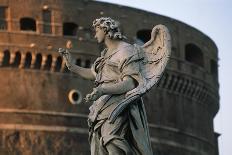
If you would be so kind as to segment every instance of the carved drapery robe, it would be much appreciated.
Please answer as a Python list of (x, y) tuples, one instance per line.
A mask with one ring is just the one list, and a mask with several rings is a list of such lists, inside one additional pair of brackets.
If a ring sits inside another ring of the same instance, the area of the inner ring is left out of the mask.
[[(94, 101), (93, 105), (89, 108), (90, 112), (88, 120), (89, 126), (89, 138), (91, 145), (91, 155), (101, 155), (108, 154), (106, 147), (106, 145), (110, 143), (114, 145), (118, 149), (125, 154), (152, 155), (152, 149), (151, 147), (147, 120), (144, 106), (141, 98), (140, 97), (132, 103), (118, 116), (114, 122), (110, 122), (108, 118), (115, 108), (125, 97), (126, 93), (122, 94), (118, 94), (106, 95), (101, 96), (98, 100)], [(133, 45), (128, 45), (116, 50), (110, 55), (106, 56), (107, 50), (106, 48), (101, 54), (101, 57), (97, 58), (91, 69), (94, 74), (96, 78), (96, 85), (112, 85), (118, 82), (122, 81), (125, 76), (129, 76), (138, 82), (141, 80), (141, 75), (139, 71), (139, 64), (136, 62), (140, 61), (140, 57), (138, 55), (135, 51)]]

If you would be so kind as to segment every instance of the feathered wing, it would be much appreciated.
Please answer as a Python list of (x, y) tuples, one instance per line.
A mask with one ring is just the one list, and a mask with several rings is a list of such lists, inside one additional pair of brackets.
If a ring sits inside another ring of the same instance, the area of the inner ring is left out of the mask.
[(143, 48), (145, 57), (143, 64), (144, 64), (141, 69), (142, 73), (146, 80), (146, 91), (148, 90), (159, 81), (163, 73), (168, 61), (171, 54), (171, 40), (169, 32), (167, 28), (163, 25), (158, 25), (153, 28), (150, 41), (144, 44), (142, 48)]
[(145, 93), (149, 90), (156, 84), (157, 84), (161, 77), (163, 73), (168, 61), (171, 54), (171, 39), (170, 34), (166, 26), (162, 25), (156, 25), (152, 30), (151, 35), (151, 39), (147, 42), (141, 47), (141, 46), (135, 44), (135, 49), (141, 58), (140, 65), (140, 71), (142, 76), (138, 86), (134, 89), (130, 91), (126, 94), (126, 98), (120, 103), (118, 105), (109, 117), (110, 121), (114, 121), (117, 117), (127, 106), (130, 103), (137, 98)]

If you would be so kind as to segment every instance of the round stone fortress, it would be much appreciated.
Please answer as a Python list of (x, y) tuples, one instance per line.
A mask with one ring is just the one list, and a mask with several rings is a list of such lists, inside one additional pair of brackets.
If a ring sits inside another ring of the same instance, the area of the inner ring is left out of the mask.
[(91, 26), (94, 19), (103, 16), (109, 16), (121, 22), (123, 32), (128, 37), (127, 42), (142, 44), (150, 39), (150, 32), (154, 25), (161, 24), (166, 25), (170, 31), (172, 39), (172, 54), (166, 70), (158, 85), (145, 95), (144, 99), (149, 123), (152, 146), (155, 155), (218, 155), (217, 133), (214, 132), (213, 120), (219, 108), (218, 79), (218, 54), (217, 47), (211, 39), (201, 32), (194, 28), (179, 21), (153, 13), (118, 5), (86, 0), (1, 0), (0, 5), (0, 154), (33, 155), (85, 155), (90, 154), (88, 140), (87, 114), (88, 115), (90, 103), (84, 103), (83, 98), (93, 88), (93, 81), (87, 81), (69, 72), (57, 51), (59, 47), (65, 47), (66, 40), (71, 40), (73, 44), (72, 54), (74, 64), (89, 68), (104, 47), (94, 40)]

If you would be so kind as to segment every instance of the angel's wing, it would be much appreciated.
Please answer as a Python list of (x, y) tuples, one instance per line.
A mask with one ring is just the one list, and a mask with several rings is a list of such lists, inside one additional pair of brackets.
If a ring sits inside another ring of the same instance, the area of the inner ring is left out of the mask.
[(145, 93), (149, 90), (156, 84), (157, 84), (161, 77), (163, 73), (168, 61), (171, 54), (171, 39), (170, 34), (166, 26), (162, 25), (156, 25), (152, 30), (151, 35), (151, 39), (142, 46), (142, 47), (138, 45), (134, 45), (137, 52), (142, 59), (141, 58), (140, 67), (140, 71), (142, 76), (138, 86), (134, 89), (130, 91), (126, 94), (126, 98), (120, 103), (118, 105), (114, 110), (109, 117), (109, 118), (112, 123), (117, 117), (127, 106), (130, 103), (137, 98)]
[(146, 91), (148, 90), (160, 80), (161, 76), (163, 73), (168, 61), (171, 54), (171, 38), (168, 29), (163, 25), (158, 25), (153, 28), (151, 35), (151, 39), (146, 43), (142, 46), (142, 47), (144, 51), (144, 56), (143, 64), (141, 70), (143, 75), (146, 80)]

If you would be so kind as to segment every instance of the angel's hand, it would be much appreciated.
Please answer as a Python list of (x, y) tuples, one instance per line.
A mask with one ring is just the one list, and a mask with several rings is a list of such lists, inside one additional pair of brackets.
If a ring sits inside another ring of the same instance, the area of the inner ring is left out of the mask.
[(58, 52), (62, 55), (65, 62), (66, 62), (66, 67), (67, 65), (68, 69), (71, 64), (71, 56), (68, 50), (67, 49), (59, 48)]
[(58, 51), (60, 55), (64, 56), (66, 53), (66, 49), (64, 48), (59, 48)]
[(95, 101), (103, 95), (102, 89), (99, 87), (95, 88), (93, 88), (93, 92), (91, 94), (87, 94), (85, 100), (87, 102)]
[(59, 48), (58, 51), (60, 55), (64, 55), (62, 54), (66, 51), (65, 50), (64, 48)]
[(68, 59), (70, 58), (70, 52), (67, 50), (69, 49), (59, 48), (58, 51), (60, 54), (61, 55), (65, 58)]

